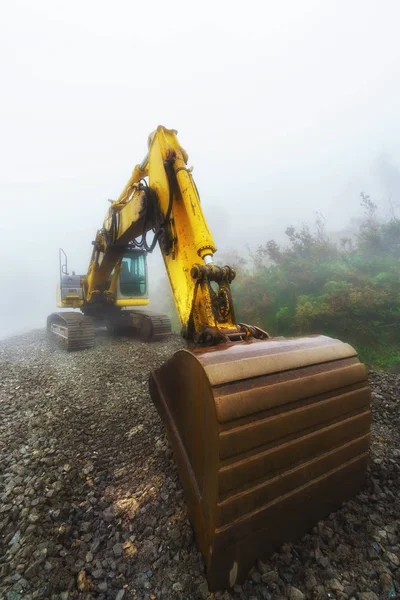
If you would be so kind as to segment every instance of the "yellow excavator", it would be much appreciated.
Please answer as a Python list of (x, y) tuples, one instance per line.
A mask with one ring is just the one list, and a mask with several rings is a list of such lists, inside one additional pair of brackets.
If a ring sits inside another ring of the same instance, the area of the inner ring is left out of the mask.
[[(263, 559), (285, 542), (299, 536), (363, 488), (369, 452), (371, 412), (367, 372), (351, 345), (320, 335), (297, 338), (273, 338), (258, 327), (236, 321), (230, 286), (235, 277), (234, 269), (214, 264), (215, 243), (206, 223), (185, 150), (179, 144), (176, 131), (160, 126), (149, 138), (147, 156), (137, 165), (120, 197), (110, 205), (102, 228), (97, 233), (88, 272), (85, 276), (68, 275), (65, 262), (62, 266), (58, 306), (80, 309), (80, 313), (57, 312), (48, 317), (48, 330), (71, 350), (92, 347), (94, 340), (93, 324), (99, 319), (112, 329), (137, 328), (146, 341), (169, 333), (170, 323), (165, 317), (147, 312), (146, 254), (159, 243), (188, 348), (178, 351), (150, 376), (150, 394), (164, 423), (175, 456), (196, 540), (205, 562), (210, 591), (230, 587), (244, 580), (257, 558)], [(146, 238), (151, 229), (154, 235), (150, 244)]]

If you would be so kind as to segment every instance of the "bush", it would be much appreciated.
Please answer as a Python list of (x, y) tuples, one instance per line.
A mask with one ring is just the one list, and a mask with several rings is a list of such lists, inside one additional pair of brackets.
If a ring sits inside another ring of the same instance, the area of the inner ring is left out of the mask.
[(299, 229), (287, 227), (288, 244), (281, 248), (274, 240), (261, 245), (251, 257), (251, 266), (246, 268), (242, 262), (239, 275), (232, 287), (238, 320), (261, 326), (274, 335), (303, 335), (313, 333), (323, 333), (353, 344), (358, 350), (362, 359), (375, 366), (389, 366), (400, 361), (400, 221), (394, 216), (387, 222), (380, 221), (377, 215), (377, 208), (368, 195), (361, 194), (361, 204), (364, 210), (364, 216), (352, 237), (343, 238), (338, 246), (326, 234), (322, 217), (318, 216), (314, 233), (306, 225)]

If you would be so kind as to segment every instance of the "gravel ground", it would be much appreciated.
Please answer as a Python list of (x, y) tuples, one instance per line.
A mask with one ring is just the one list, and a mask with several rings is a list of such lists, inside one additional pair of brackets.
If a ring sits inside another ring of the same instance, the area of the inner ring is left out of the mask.
[(194, 544), (174, 461), (155, 408), (150, 402), (147, 384), (148, 373), (183, 343), (178, 337), (147, 345), (131, 339), (98, 337), (95, 350), (66, 354), (48, 341), (41, 330), (0, 342), (0, 599), (14, 600), (39, 598), (117, 600), (199, 599), (214, 598), (218, 600), (240, 599), (255, 600), (349, 599), (368, 600), (400, 598), (400, 426), (399, 375), (386, 373), (371, 373), (374, 415), (372, 457), (366, 491), (321, 523), (298, 543), (286, 544), (265, 563), (258, 563), (243, 586), (209, 595), (202, 560)]

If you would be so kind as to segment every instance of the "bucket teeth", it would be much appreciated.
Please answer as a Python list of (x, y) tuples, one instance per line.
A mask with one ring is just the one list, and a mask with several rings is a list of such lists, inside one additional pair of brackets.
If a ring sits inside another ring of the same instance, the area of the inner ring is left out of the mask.
[(295, 339), (273, 339), (224, 345), (207, 350), (180, 350), (150, 376), (150, 389), (152, 398), (164, 422), (176, 459), (196, 540), (205, 560), (210, 591), (232, 586), (243, 581), (257, 558), (263, 559), (286, 541), (295, 539), (359, 491), (363, 485), (368, 461), (370, 428), (370, 393), (367, 382), (367, 372), (351, 346), (323, 336)]

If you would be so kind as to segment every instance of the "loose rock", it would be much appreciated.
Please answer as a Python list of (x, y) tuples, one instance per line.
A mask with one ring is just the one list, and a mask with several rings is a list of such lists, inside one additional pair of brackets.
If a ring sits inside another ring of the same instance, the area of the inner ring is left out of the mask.
[[(173, 457), (160, 420), (148, 394), (148, 374), (184, 344), (178, 336), (149, 345), (131, 338), (98, 336), (94, 350), (67, 354), (48, 341), (42, 330), (0, 342), (0, 558), (0, 598), (11, 600), (41, 599), (74, 600), (81, 596), (101, 600), (166, 600), (211, 598), (205, 578), (204, 563), (195, 545)], [(294, 600), (340, 598), (363, 600), (400, 596), (398, 585), (400, 564), (400, 424), (399, 375), (383, 373), (370, 373), (374, 393), (371, 461), (364, 491), (322, 522), (299, 541), (285, 545), (270, 557), (257, 562), (246, 582), (214, 595), (216, 600)]]

